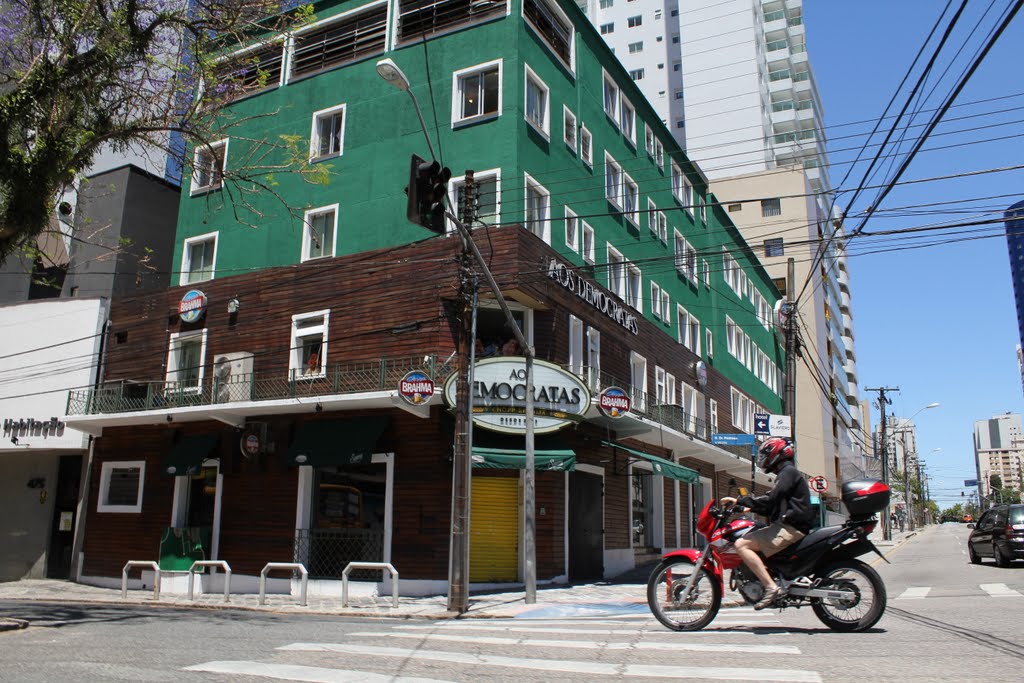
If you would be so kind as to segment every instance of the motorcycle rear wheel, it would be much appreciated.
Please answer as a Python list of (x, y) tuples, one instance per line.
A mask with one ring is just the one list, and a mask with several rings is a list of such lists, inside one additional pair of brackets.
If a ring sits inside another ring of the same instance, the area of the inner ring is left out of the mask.
[[(691, 631), (703, 629), (712, 622), (721, 606), (722, 596), (722, 588), (720, 582), (702, 568), (697, 570), (693, 561), (686, 558), (670, 558), (661, 561), (652, 572), (647, 585), (647, 598), (650, 609), (659, 622), (668, 628), (677, 631)], [(678, 601), (695, 569), (699, 573), (686, 603)]]
[(847, 632), (865, 631), (875, 625), (884, 613), (887, 597), (885, 586), (877, 572), (865, 563), (854, 559), (838, 561), (817, 574), (822, 580), (818, 587), (853, 591), (856, 597), (852, 600), (821, 598), (812, 599), (812, 608), (819, 620), (834, 631)]

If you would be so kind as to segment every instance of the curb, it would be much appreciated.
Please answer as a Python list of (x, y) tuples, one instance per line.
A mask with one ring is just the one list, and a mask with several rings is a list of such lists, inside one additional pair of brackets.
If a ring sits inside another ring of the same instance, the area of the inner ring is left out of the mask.
[(26, 620), (10, 618), (2, 618), (0, 621), (0, 632), (26, 629), (30, 623)]

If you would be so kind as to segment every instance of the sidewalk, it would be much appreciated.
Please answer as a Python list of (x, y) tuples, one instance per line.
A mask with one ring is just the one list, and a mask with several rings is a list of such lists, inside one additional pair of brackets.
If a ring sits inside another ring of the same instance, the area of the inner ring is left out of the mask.
[[(307, 607), (299, 605), (297, 597), (268, 593), (265, 605), (258, 605), (258, 594), (232, 594), (226, 604), (221, 593), (197, 594), (191, 602), (186, 594), (162, 593), (159, 600), (154, 600), (152, 590), (130, 590), (126, 599), (122, 599), (120, 589), (99, 587), (59, 580), (25, 580), (0, 584), (0, 601), (19, 601), (65, 603), (86, 603), (202, 609), (240, 609), (286, 614), (324, 614), (344, 616), (445, 619), (450, 618), (532, 618), (601, 617), (650, 614), (646, 601), (646, 582), (654, 563), (635, 569), (609, 581), (567, 586), (537, 587), (536, 604), (526, 605), (522, 587), (507, 591), (474, 594), (470, 596), (468, 612), (462, 616), (448, 610), (446, 596), (400, 597), (398, 608), (393, 608), (391, 596), (350, 596), (349, 605), (344, 608), (340, 596), (309, 596)], [(892, 541), (873, 540), (882, 552), (886, 553), (918, 532), (894, 533)], [(23, 628), (28, 624), (16, 614), (0, 614), (0, 631)], [(737, 593), (727, 590), (722, 602), (724, 608), (740, 606), (744, 603)]]

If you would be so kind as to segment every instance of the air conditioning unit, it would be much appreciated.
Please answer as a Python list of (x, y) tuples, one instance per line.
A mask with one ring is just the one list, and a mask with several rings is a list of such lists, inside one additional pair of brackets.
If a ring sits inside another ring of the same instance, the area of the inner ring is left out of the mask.
[(254, 355), (249, 352), (236, 352), (217, 355), (214, 360), (214, 395), (216, 403), (223, 403), (237, 401), (247, 401), (252, 399), (252, 388), (254, 361)]

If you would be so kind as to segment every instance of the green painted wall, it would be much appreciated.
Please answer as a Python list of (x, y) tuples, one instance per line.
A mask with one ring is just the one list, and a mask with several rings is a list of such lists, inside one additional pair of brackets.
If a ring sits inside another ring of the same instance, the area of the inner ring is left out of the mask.
[[(705, 359), (771, 412), (781, 412), (781, 399), (726, 352), (725, 315), (729, 315), (782, 368), (782, 353), (773, 334), (757, 323), (750, 301), (737, 298), (722, 278), (722, 249), (728, 249), (772, 305), (779, 295), (723, 211), (708, 209), (706, 225), (672, 196), (670, 158), (679, 162), (702, 197), (706, 191), (703, 181), (593, 27), (571, 2), (558, 5), (575, 25), (575, 74), (564, 67), (521, 16), (522, 0), (512, 0), (510, 15), (404, 47), (251, 96), (231, 106), (232, 130), (228, 155), (228, 168), (283, 165), (287, 158), (280, 152), (265, 153), (255, 141), (297, 136), (308, 147), (313, 112), (346, 103), (343, 156), (329, 160), (329, 183), (314, 185), (288, 172), (273, 173), (271, 188), (249, 199), (257, 208), (258, 217), (241, 211), (239, 222), (230, 207), (239, 205), (233, 189), (226, 188), (191, 197), (188, 179), (184, 182), (173, 271), (180, 270), (184, 239), (218, 230), (216, 276), (300, 263), (302, 209), (339, 204), (337, 255), (428, 239), (434, 234), (405, 220), (405, 192), (410, 154), (429, 155), (410, 97), (383, 81), (375, 71), (375, 61), (387, 55), (408, 74), (441, 161), (460, 177), (465, 169), (501, 169), (501, 223), (523, 221), (526, 173), (550, 193), (551, 245), (573, 264), (584, 265), (581, 257), (565, 245), (563, 220), (567, 206), (595, 229), (596, 280), (607, 285), (606, 244), (610, 243), (643, 272), (644, 315), (677, 339), (675, 304), (682, 305), (702, 322), (701, 345)], [(451, 129), (453, 71), (502, 59), (502, 110), (497, 119)], [(604, 161), (606, 151), (640, 187), (640, 210), (647, 210), (649, 198), (668, 216), (668, 242), (663, 244), (650, 230), (648, 214), (641, 212), (638, 227), (616, 214), (604, 194)], [(603, 110), (603, 71), (610, 73), (637, 111), (636, 144), (629, 142)], [(524, 118), (526, 65), (550, 88), (550, 135), (544, 140)], [(710, 286), (692, 284), (675, 270), (673, 231), (679, 230), (710, 266)], [(593, 168), (589, 168), (563, 141), (563, 105), (593, 134)], [(650, 280), (668, 291), (672, 301), (671, 322), (656, 321), (651, 312)], [(659, 168), (644, 149), (644, 130), (649, 121), (665, 148), (665, 164)], [(365, 4), (359, 1), (318, 4), (317, 19)], [(707, 357), (703, 328), (713, 330), (714, 358)]]

